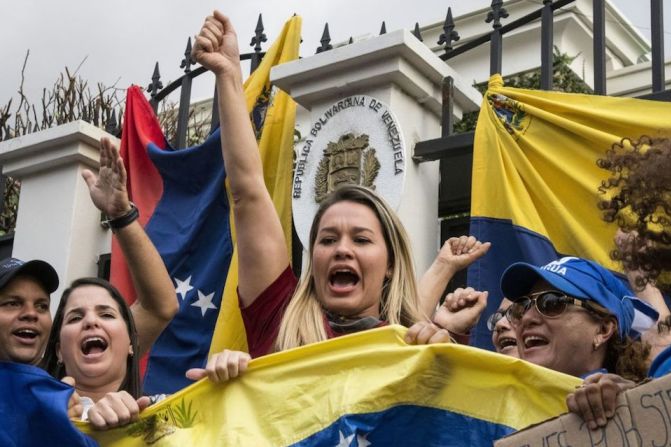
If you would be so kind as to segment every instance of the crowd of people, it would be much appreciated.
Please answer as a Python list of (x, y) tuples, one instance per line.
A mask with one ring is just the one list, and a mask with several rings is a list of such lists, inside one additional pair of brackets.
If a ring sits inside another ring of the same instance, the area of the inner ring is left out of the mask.
[[(449, 342), (468, 343), (469, 333), (485, 311), (489, 292), (462, 287), (442, 297), (447, 282), (456, 273), (486, 254), (491, 245), (469, 236), (448, 239), (428, 271), (417, 281), (409, 239), (395, 212), (374, 192), (361, 186), (341, 186), (321, 203), (310, 229), (307, 266), (301, 280), (291, 270), (282, 228), (264, 181), (260, 155), (246, 109), (236, 34), (228, 18), (216, 11), (204, 21), (193, 48), (193, 58), (216, 75), (223, 156), (235, 213), (239, 274), (238, 295), (250, 353), (227, 350), (211, 357), (206, 366), (185, 372), (191, 380), (228, 381), (243, 373), (252, 358), (390, 324), (408, 326), (406, 341), (412, 344)], [(671, 159), (671, 144), (664, 140), (645, 139), (631, 144), (616, 144), (599, 163), (613, 174), (602, 186), (604, 219), (618, 223), (621, 229), (613, 249), (613, 258), (621, 261), (629, 277), (630, 287), (604, 267), (584, 258), (564, 257), (542, 266), (521, 263), (511, 264), (500, 280), (505, 299), (487, 321), (496, 352), (584, 379), (583, 385), (567, 397), (568, 409), (581, 415), (592, 430), (605, 425), (614, 412), (616, 395), (648, 377), (659, 377), (671, 371), (671, 315), (660, 292), (669, 286), (671, 232), (668, 169)], [(113, 142), (102, 139), (99, 173), (83, 172), (94, 205), (106, 215), (126, 258), (138, 299), (130, 307), (113, 284), (97, 278), (78, 278), (64, 291), (52, 322), (49, 297), (59, 286), (57, 274), (47, 262), (10, 259), (0, 262), (0, 361), (38, 365), (75, 388), (67, 410), (70, 417), (88, 420), (97, 429), (107, 429), (135, 421), (142, 409), (164, 396), (143, 396), (138, 363), (179, 309), (174, 287), (162, 260), (137, 220), (137, 210), (127, 197), (125, 167)], [(642, 329), (633, 323), (639, 309), (646, 309), (658, 324)]]

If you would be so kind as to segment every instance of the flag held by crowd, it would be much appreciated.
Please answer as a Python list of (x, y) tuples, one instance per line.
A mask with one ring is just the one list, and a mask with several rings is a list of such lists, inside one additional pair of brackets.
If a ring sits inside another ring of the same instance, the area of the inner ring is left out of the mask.
[(405, 327), (393, 326), (358, 333), (254, 359), (245, 373), (232, 381), (217, 385), (203, 380), (150, 407), (142, 413), (140, 422), (106, 432), (92, 432), (82, 423), (82, 428), (103, 445), (114, 447), (208, 445), (338, 446), (381, 446), (394, 445), (439, 446), (452, 445), (491, 446), (494, 440), (512, 432), (565, 412), (565, 397), (580, 383), (579, 379), (508, 357), (465, 346), (446, 344), (413, 346), (404, 344)]
[[(147, 394), (172, 393), (190, 384), (183, 374), (190, 368), (203, 366), (210, 350), (219, 351), (224, 348), (246, 350), (246, 340), (237, 302), (237, 270), (234, 254), (235, 233), (232, 224), (230, 201), (224, 188), (225, 177), (219, 132), (214, 132), (203, 144), (174, 152), (169, 146), (152, 109), (139, 88), (130, 87), (127, 96), (121, 151), (128, 173), (129, 195), (140, 211), (140, 221), (161, 255), (174, 282), (181, 310), (152, 347), (146, 367), (144, 389)], [(290, 186), (295, 105), (284, 92), (273, 93), (269, 83), (271, 66), (297, 58), (300, 39), (300, 17), (293, 17), (285, 25), (280, 36), (267, 53), (261, 64), (245, 84), (249, 110), (259, 137), (266, 181), (287, 234), (291, 234)], [(129, 274), (119, 247), (113, 242), (111, 280), (132, 303), (135, 297)]]
[[(614, 144), (625, 138), (638, 139), (643, 135), (654, 137), (666, 135), (671, 131), (671, 103), (602, 96), (531, 90), (504, 87), (501, 76), (493, 75), (484, 96), (476, 127), (472, 179), (471, 233), (480, 240), (493, 242), (489, 253), (469, 269), (469, 286), (490, 292), (487, 314), (493, 313), (502, 299), (499, 284), (502, 272), (514, 262), (521, 261), (542, 265), (563, 256), (577, 256), (593, 260), (611, 269), (619, 268), (608, 256), (614, 247), (613, 240), (617, 226), (604, 223), (597, 207), (599, 184), (609, 175), (595, 163)], [(474, 345), (491, 347), (491, 333), (487, 330), (484, 317), (471, 338)]]
[(67, 410), (70, 397), (74, 391), (72, 387), (55, 379), (42, 369), (31, 365), (8, 362), (0, 362), (0, 422), (0, 445), (4, 447), (60, 446), (79, 447), (87, 447), (98, 446), (94, 440), (80, 432), (68, 418)]

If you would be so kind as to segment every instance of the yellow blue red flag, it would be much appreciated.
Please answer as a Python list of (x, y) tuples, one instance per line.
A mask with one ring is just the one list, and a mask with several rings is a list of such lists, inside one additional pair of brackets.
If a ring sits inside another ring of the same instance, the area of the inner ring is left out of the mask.
[[(493, 244), (488, 254), (469, 269), (469, 285), (490, 292), (487, 313), (493, 313), (502, 298), (499, 282), (502, 273), (512, 262), (523, 261), (541, 265), (565, 255), (577, 256), (593, 260), (611, 269), (618, 268), (608, 256), (613, 249), (613, 239), (617, 226), (604, 223), (597, 207), (599, 184), (609, 173), (598, 168), (596, 162), (614, 144), (625, 138), (638, 139), (643, 135), (654, 137), (671, 134), (671, 104), (637, 99), (506, 88), (500, 75), (494, 75), (484, 96), (476, 128), (472, 177), (471, 232), (479, 239)], [(491, 335), (482, 318), (471, 342), (479, 346), (491, 346)]]
[[(210, 350), (217, 352), (225, 349), (246, 350), (246, 339), (237, 299), (237, 258), (234, 253), (235, 237), (230, 199), (222, 186), (226, 177), (223, 164), (219, 131), (215, 131), (200, 145), (176, 151), (170, 148), (153, 111), (140, 89), (134, 86), (128, 89), (121, 152), (128, 174), (128, 192), (140, 210), (140, 221), (161, 255), (175, 284), (179, 311), (151, 348), (144, 378), (144, 391), (148, 394), (172, 393), (192, 383), (184, 375), (189, 368), (204, 366)], [(251, 118), (259, 139), (266, 183), (281, 219), (287, 240), (287, 247), (291, 246), (291, 218), (290, 195), (295, 104), (284, 92), (274, 92), (269, 83), (269, 74), (272, 66), (298, 57), (301, 18), (293, 17), (285, 25), (280, 36), (244, 86)], [(135, 297), (130, 276), (118, 245), (113, 241), (111, 280), (132, 303)]]
[[(279, 37), (267, 52), (259, 66), (244, 84), (244, 90), (253, 125), (256, 132), (263, 165), (265, 182), (279, 216), (284, 231), (288, 254), (291, 253), (292, 240), (291, 197), (294, 129), (295, 125), (296, 103), (284, 92), (270, 85), (270, 71), (273, 66), (298, 59), (302, 19), (298, 16), (293, 16), (285, 24)], [(234, 253), (232, 262), (229, 268), (220, 311), (210, 349), (210, 353), (220, 352), (224, 349), (247, 350), (247, 345), (244, 328), (240, 314), (237, 295), (237, 257)], [(235, 230), (231, 214), (230, 219), (233, 240), (235, 243)]]
[(144, 410), (138, 423), (106, 432), (94, 432), (81, 423), (81, 428), (104, 446), (115, 447), (204, 445), (209, 446), (414, 446), (491, 446), (495, 440), (514, 431), (565, 412), (565, 397), (580, 383), (579, 379), (533, 365), (517, 359), (466, 346), (442, 344), (416, 346), (406, 345), (403, 340), (406, 329), (400, 326), (392, 326), (358, 333), (254, 359), (245, 374), (224, 384), (215, 385), (205, 379)]

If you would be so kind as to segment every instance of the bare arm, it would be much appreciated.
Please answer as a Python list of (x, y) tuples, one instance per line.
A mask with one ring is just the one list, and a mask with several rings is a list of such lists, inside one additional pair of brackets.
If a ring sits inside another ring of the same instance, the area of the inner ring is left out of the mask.
[(243, 306), (249, 306), (262, 291), (266, 289), (289, 264), (289, 260), (281, 224), (264, 181), (262, 164), (258, 148), (248, 115), (242, 84), (237, 37), (229, 19), (216, 10), (212, 16), (207, 17), (193, 47), (193, 55), (196, 60), (215, 74), (218, 93), (223, 158), (234, 206), (234, 216), (237, 234), (237, 251), (239, 266), (238, 287)]
[(448, 283), (457, 272), (467, 267), (489, 250), (491, 243), (482, 243), (472, 236), (462, 236), (448, 239), (444, 244), (432, 264), (419, 281), (419, 292), (422, 309), (425, 315), (433, 315), (437, 305)]
[[(137, 296), (137, 300), (131, 307), (138, 334), (139, 355), (143, 355), (151, 346), (178, 311), (178, 303), (173, 285), (166, 268), (158, 252), (137, 220), (116, 232), (116, 236), (127, 262)], [(125, 215), (131, 209), (126, 188), (126, 172), (116, 147), (110, 140), (103, 138), (101, 142), (100, 169), (98, 176), (87, 170), (82, 174), (88, 186), (93, 204), (111, 219)]]

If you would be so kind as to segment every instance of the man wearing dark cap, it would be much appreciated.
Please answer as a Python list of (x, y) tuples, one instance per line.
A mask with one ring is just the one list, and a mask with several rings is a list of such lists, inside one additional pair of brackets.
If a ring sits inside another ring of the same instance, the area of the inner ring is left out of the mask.
[(14, 362), (28, 364), (36, 364), (41, 360), (45, 346), (52, 324), (52, 320), (50, 312), (50, 296), (58, 287), (59, 282), (57, 274), (53, 267), (44, 261), (36, 260), (26, 262), (13, 258), (9, 258), (0, 261), (0, 361)]

